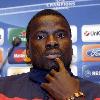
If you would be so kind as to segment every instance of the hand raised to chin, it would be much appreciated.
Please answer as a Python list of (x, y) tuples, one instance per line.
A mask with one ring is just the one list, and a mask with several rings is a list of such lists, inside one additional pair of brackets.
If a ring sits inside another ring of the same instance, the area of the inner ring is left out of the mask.
[(76, 92), (80, 90), (79, 87), (79, 80), (74, 78), (75, 77), (70, 76), (70, 75), (67, 70), (66, 70), (62, 61), (58, 58), (56, 58), (56, 62), (58, 63), (59, 67), (59, 71), (57, 72), (56, 70), (52, 69), (50, 73), (45, 76), (47, 77), (45, 77), (48, 82), (49, 83), (43, 83), (42, 82), (41, 87), (47, 91), (48, 91), (49, 94), (56, 100), (64, 100), (69, 97), (71, 96)]

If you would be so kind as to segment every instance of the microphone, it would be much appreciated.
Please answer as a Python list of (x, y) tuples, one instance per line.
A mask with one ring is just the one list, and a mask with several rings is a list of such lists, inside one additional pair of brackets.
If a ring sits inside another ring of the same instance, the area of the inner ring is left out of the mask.
[(9, 57), (12, 53), (15, 47), (19, 46), (21, 43), (21, 38), (17, 37), (15, 37), (15, 38), (12, 42), (12, 46), (8, 52), (8, 54), (1, 66), (0, 69), (0, 75), (1, 73), (3, 68), (6, 63), (6, 61), (7, 61)]
[(11, 47), (8, 53), (8, 58), (10, 56), (13, 51), (15, 47), (19, 46), (21, 43), (21, 39), (18, 37), (16, 37), (12, 42), (12, 49)]
[(18, 37), (16, 37), (12, 42), (12, 44), (15, 48), (15, 46), (19, 46), (21, 43), (21, 39)]

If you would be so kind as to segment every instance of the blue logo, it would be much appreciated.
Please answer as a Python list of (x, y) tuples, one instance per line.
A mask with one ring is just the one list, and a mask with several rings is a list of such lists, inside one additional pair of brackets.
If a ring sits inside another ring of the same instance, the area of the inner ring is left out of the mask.
[(87, 55), (90, 57), (100, 57), (100, 48), (93, 48), (95, 49), (91, 49), (87, 51)]

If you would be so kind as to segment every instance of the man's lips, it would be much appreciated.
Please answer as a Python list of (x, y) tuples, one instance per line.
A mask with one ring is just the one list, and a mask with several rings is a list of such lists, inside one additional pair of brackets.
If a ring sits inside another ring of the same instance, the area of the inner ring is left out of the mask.
[(60, 57), (61, 57), (61, 52), (57, 50), (53, 50), (46, 52), (46, 53), (45, 57), (49, 59), (54, 59)]
[(54, 59), (60, 57), (62, 55), (56, 54), (49, 54), (48, 56), (44, 56), (49, 59)]

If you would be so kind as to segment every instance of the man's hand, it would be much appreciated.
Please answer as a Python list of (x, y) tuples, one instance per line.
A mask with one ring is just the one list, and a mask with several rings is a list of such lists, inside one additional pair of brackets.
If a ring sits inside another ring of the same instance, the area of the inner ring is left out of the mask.
[(66, 97), (68, 97), (72, 96), (75, 92), (79, 91), (79, 81), (73, 77), (71, 76), (70, 75), (67, 70), (66, 70), (62, 61), (58, 58), (56, 58), (56, 60), (59, 66), (59, 72), (55, 71), (57, 70), (52, 69), (50, 73), (47, 75), (46, 76), (46, 81), (47, 79), (48, 83), (42, 83), (41, 86), (43, 88), (47, 91), (48, 91), (50, 95), (54, 98), (56, 99), (54, 100), (65, 100)]

